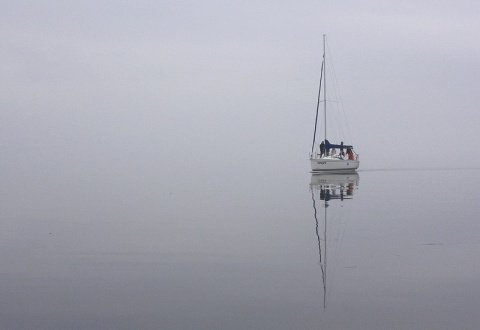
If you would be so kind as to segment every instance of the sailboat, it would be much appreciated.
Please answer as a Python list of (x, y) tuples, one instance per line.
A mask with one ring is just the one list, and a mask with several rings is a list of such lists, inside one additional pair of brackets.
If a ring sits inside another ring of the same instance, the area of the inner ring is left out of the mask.
[[(332, 172), (337, 173), (343, 173), (354, 172), (359, 166), (359, 155), (353, 150), (353, 145), (345, 144), (341, 141), (335, 141), (338, 143), (331, 143), (327, 138), (327, 123), (326, 70), (326, 58), (325, 51), (326, 35), (323, 35), (323, 57), (321, 69), (319, 89), (317, 103), (317, 109), (316, 113), (314, 134), (313, 138), (312, 149), (310, 154), (311, 170), (312, 173), (328, 173)], [(323, 103), (324, 131), (324, 137), (320, 144), (316, 145), (317, 125), (318, 120), (319, 106), (322, 101)], [(323, 100), (320, 99), (323, 95)]]

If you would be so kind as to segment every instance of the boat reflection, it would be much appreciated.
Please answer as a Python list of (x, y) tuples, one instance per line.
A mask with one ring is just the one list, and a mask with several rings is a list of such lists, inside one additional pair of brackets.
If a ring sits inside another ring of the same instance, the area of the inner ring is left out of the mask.
[[(359, 177), (358, 173), (352, 173), (348, 174), (322, 174), (324, 175), (312, 174), (310, 187), (313, 205), (316, 228), (316, 233), (318, 242), (319, 264), (321, 269), (323, 286), (323, 306), (326, 310), (327, 284), (327, 260), (328, 254), (327, 247), (328, 243), (333, 242), (338, 245), (344, 231), (341, 229), (345, 227), (345, 223), (349, 216), (349, 200), (353, 199), (354, 191), (358, 189)], [(329, 236), (334, 235), (327, 240), (327, 222), (329, 225)], [(320, 206), (320, 210), (316, 209)]]

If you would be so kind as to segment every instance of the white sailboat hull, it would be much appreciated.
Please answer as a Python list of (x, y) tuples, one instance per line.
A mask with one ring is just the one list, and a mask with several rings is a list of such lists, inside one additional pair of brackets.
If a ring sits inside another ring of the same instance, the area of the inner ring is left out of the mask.
[(311, 164), (312, 173), (341, 173), (354, 172), (359, 166), (359, 160), (340, 159), (328, 158), (310, 158)]

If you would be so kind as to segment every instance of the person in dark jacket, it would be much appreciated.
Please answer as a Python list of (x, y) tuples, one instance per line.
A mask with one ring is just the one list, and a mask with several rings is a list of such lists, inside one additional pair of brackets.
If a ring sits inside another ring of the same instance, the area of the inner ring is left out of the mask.
[(323, 140), (320, 145), (320, 153), (321, 153), (320, 157), (324, 157), (323, 156), (325, 152), (325, 145)]

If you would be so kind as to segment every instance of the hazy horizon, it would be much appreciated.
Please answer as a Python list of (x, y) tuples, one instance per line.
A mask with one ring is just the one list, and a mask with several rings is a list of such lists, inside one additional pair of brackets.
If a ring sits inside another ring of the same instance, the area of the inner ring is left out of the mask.
[(311, 1), (293, 4), (267, 1), (251, 4), (211, 1), (199, 3), (184, 1), (139, 2), (115, 1), (73, 3), (18, 1), (4, 3), (1, 15), (2, 67), (1, 92), (2, 172), (7, 176), (39, 170), (44, 167), (49, 171), (59, 163), (94, 175), (104, 167), (124, 173), (158, 171), (171, 175), (185, 174), (204, 168), (226, 175), (234, 171), (270, 168), (279, 155), (288, 174), (302, 162), (309, 171), (308, 157), (313, 130), (322, 48), (322, 35), (327, 33), (353, 142), (361, 157), (360, 169), (395, 168), (480, 167), (472, 144), (479, 140), (479, 33), (478, 15), (480, 6), (476, 1), (387, 3), (375, 1), (362, 6), (343, 1), (325, 5)]

